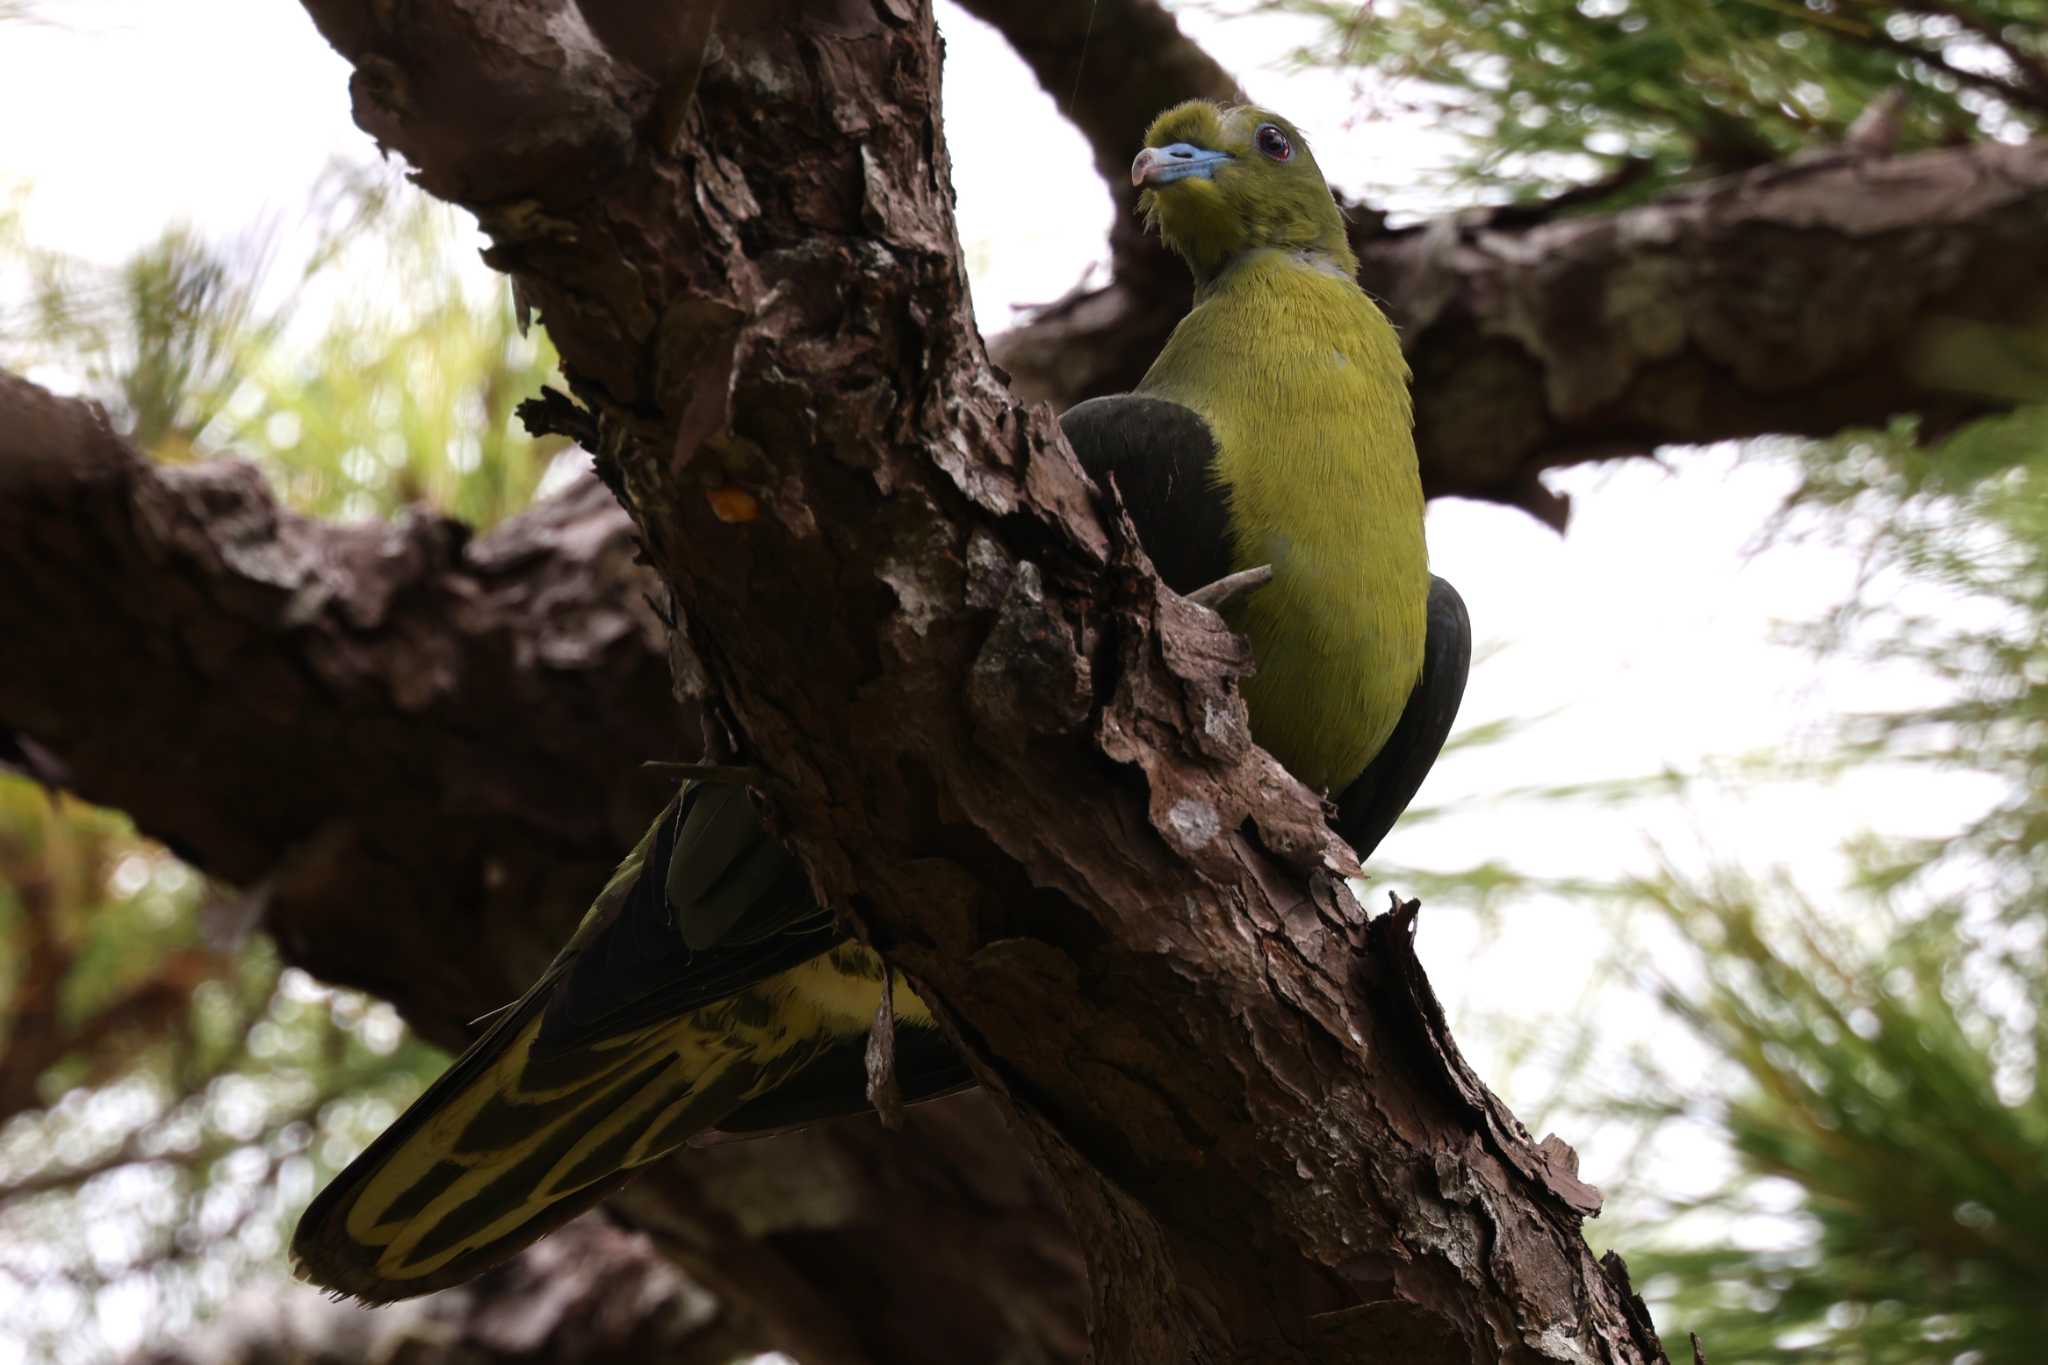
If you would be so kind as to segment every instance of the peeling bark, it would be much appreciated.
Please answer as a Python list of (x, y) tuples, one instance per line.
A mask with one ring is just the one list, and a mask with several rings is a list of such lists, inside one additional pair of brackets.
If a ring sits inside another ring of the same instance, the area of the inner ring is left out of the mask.
[(415, 163), (423, 184), (477, 211), (499, 263), (539, 306), (681, 616), (718, 706), (826, 898), (917, 981), (1059, 1189), (1088, 1259), (1097, 1360), (1357, 1359), (1347, 1334), (1363, 1316), (1373, 1342), (1437, 1342), (1446, 1360), (1662, 1359), (1630, 1314), (1626, 1284), (1590, 1256), (1550, 1158), (1518, 1128), (1447, 1094), (1415, 992), (1387, 988), (1416, 974), (1336, 880), (1350, 865), (1313, 798), (1249, 742), (1233, 684), (1249, 661), (1215, 616), (1162, 588), (1119, 515), (1101, 510), (1046, 411), (1019, 406), (991, 373), (968, 318), (937, 117), (937, 44), (928, 13), (896, 0), (727, 12), (690, 76), (696, 96), (669, 136), (663, 86), (546, 4), (382, 6), (310, 0), (315, 17), (357, 67), (357, 120)]

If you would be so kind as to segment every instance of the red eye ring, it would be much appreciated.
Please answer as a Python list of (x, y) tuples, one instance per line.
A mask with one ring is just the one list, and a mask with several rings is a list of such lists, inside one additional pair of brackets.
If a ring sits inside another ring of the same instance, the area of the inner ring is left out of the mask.
[(1255, 132), (1255, 144), (1260, 152), (1272, 160), (1284, 162), (1291, 157), (1291, 144), (1286, 134), (1277, 125), (1266, 123), (1259, 126)]

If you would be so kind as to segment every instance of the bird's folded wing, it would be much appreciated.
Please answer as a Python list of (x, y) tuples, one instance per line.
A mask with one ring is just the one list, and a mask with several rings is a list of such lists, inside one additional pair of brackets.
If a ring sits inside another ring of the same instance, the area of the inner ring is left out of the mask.
[(1136, 394), (1123, 394), (1089, 399), (1061, 416), (1062, 429), (1086, 472), (1106, 489), (1112, 480), (1160, 577), (1177, 592), (1189, 593), (1229, 575), (1233, 568), (1227, 497), (1211, 471), (1218, 447), (1214, 433), (1201, 415), (1179, 402)]
[(1471, 625), (1463, 599), (1445, 579), (1432, 577), (1427, 609), (1427, 632), (1422, 670), (1392, 734), (1359, 777), (1353, 780), (1339, 797), (1336, 827), (1362, 862), (1368, 859), (1412, 800), (1443, 748), (1462, 700), (1471, 659)]

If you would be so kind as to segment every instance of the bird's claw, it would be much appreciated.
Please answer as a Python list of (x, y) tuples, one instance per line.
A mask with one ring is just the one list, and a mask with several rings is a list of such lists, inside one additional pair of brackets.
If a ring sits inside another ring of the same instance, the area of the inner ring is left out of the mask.
[(1219, 610), (1228, 603), (1270, 582), (1275, 574), (1271, 565), (1260, 565), (1230, 574), (1187, 594), (1187, 599), (1212, 610)]

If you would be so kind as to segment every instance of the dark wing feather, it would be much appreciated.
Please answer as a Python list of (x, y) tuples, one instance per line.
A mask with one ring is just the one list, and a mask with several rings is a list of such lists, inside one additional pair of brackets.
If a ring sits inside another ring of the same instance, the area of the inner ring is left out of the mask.
[(686, 785), (673, 810), (657, 823), (654, 841), (616, 916), (583, 948), (568, 969), (543, 1024), (541, 1040), (550, 1046), (615, 1033), (711, 1003), (827, 951), (844, 939), (828, 912), (814, 903), (802, 865), (764, 828), (747, 790), (735, 784)]
[[(863, 1037), (836, 1040), (799, 1074), (718, 1121), (717, 1134), (738, 1137), (763, 1137), (865, 1109), (867, 1039)], [(905, 1026), (900, 1020), (895, 1035), (896, 1080), (904, 1103), (915, 1104), (966, 1089), (974, 1084), (973, 1074), (950, 1043), (937, 1030)], [(862, 1096), (860, 1105), (848, 1107), (848, 1095)]]
[[(1185, 594), (1225, 577), (1233, 568), (1228, 496), (1211, 473), (1218, 442), (1205, 420), (1190, 408), (1168, 400), (1129, 394), (1087, 400), (1061, 416), (1062, 428), (1087, 472), (1099, 483), (1115, 482), (1147, 551), (1165, 582)], [(1462, 600), (1447, 581), (1433, 577), (1427, 609), (1427, 633), (1423, 670), (1391, 737), (1361, 775), (1341, 794), (1337, 826), (1363, 861), (1370, 855), (1414, 796), (1445, 742), (1462, 697), (1470, 660), (1470, 623)]]
[(1432, 577), (1427, 609), (1427, 631), (1422, 672), (1389, 739), (1359, 777), (1349, 784), (1338, 800), (1337, 830), (1351, 845), (1362, 863), (1370, 856), (1415, 795), (1445, 743), (1461, 701), (1469, 669), (1472, 629), (1462, 598), (1444, 578)]
[(1112, 477), (1146, 550), (1163, 580), (1177, 592), (1187, 594), (1227, 576), (1233, 569), (1227, 494), (1212, 475), (1218, 442), (1206, 421), (1189, 407), (1168, 400), (1127, 394), (1091, 399), (1075, 406), (1060, 418), (1063, 430), (1089, 476), (1106, 488)]

